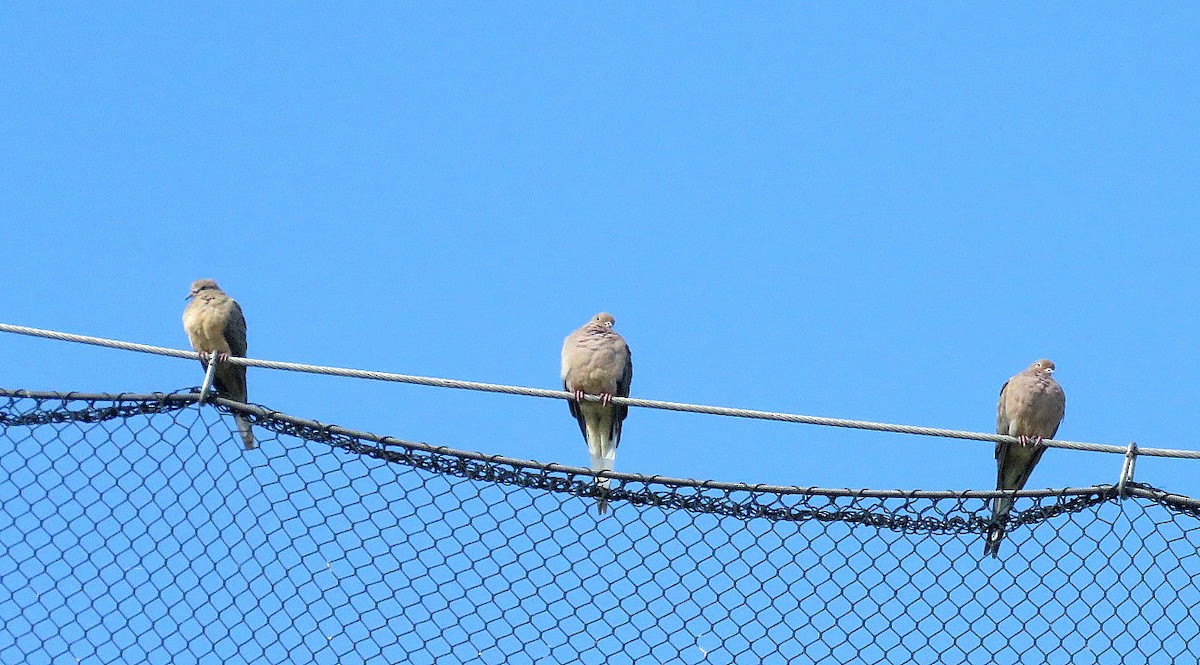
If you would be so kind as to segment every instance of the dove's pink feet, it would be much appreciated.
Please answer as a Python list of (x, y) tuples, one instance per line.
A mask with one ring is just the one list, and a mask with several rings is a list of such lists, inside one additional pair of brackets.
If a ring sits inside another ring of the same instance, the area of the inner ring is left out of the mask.
[(1022, 435), (1018, 439), (1020, 444), (1025, 447), (1035, 447), (1043, 445), (1044, 437), (1031, 437)]
[[(606, 406), (611, 405), (611, 401), (614, 395), (610, 393), (602, 393), (604, 392), (598, 394), (600, 399), (600, 403)], [(582, 403), (585, 398), (585, 392), (582, 390), (575, 390), (573, 393), (573, 397), (576, 402)]]

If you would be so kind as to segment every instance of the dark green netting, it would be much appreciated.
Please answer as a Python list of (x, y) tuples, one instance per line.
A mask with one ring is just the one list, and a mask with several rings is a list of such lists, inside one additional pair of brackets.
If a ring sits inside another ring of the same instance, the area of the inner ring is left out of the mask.
[[(616, 474), (610, 515), (596, 517), (592, 476), (578, 469), (454, 451), (367, 435), (231, 403), (197, 408), (194, 395), (80, 395), (0, 390), (0, 663), (496, 663), (1170, 663), (1198, 661), (1200, 633), (1193, 611), (1200, 605), (1197, 503), (1144, 486), (1132, 486), (1124, 500), (1109, 486), (1022, 495), (999, 560), (982, 557), (982, 535), (990, 515), (988, 493), (847, 491), (705, 483)], [(234, 407), (253, 417), (262, 449), (244, 453), (226, 413)]]

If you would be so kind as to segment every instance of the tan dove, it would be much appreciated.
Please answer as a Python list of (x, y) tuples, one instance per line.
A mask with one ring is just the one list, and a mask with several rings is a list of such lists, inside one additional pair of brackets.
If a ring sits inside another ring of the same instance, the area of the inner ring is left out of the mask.
[[(190, 301), (183, 313), (183, 325), (192, 346), (200, 355), (200, 363), (207, 369), (208, 355), (214, 352), (218, 353), (218, 363), (214, 371), (214, 384), (221, 396), (231, 400), (245, 403), (247, 399), (246, 366), (222, 362), (230, 356), (245, 357), (247, 350), (246, 323), (239, 304), (222, 291), (213, 279), (203, 279), (193, 282), (188, 298)], [(249, 422), (243, 416), (235, 414), (235, 421), (247, 450), (255, 449), (255, 442)]]
[[(997, 408), (997, 433), (1017, 437), (1020, 443), (997, 443), (995, 450), (997, 465), (997, 490), (1021, 490), (1046, 449), (1041, 440), (1054, 438), (1065, 413), (1065, 393), (1053, 377), (1056, 365), (1048, 359), (1040, 359), (1025, 370), (1011, 377), (1002, 387)], [(1004, 536), (1004, 523), (1013, 505), (1013, 498), (1001, 497), (994, 500), (992, 521), (987, 534), (984, 553), (998, 558), (999, 545)]]
[[(568, 402), (571, 414), (576, 418), (589, 450), (592, 470), (613, 470), (623, 422), (628, 412), (628, 406), (611, 404), (612, 396), (628, 397), (633, 373), (630, 349), (623, 338), (612, 329), (615, 321), (612, 315), (601, 312), (586, 324), (566, 337), (563, 345), (561, 375), (565, 390), (574, 393), (574, 399)], [(601, 515), (607, 511), (607, 498), (602, 494), (598, 504), (598, 511)], [(599, 396), (601, 401), (583, 401), (584, 393)], [(609, 486), (609, 479), (600, 479), (597, 484), (606, 491)]]

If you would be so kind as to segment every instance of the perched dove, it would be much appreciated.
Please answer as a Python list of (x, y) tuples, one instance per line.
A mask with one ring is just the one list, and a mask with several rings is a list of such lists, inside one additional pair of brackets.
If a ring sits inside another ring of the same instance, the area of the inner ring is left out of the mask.
[[(997, 443), (995, 450), (998, 468), (997, 490), (1021, 490), (1046, 449), (1041, 440), (1054, 438), (1065, 413), (1065, 393), (1052, 375), (1056, 365), (1048, 359), (1041, 359), (1008, 380), (1002, 388), (997, 408), (997, 433), (1017, 437), (1019, 444)], [(1011, 498), (1003, 497), (994, 499), (993, 515), (987, 536), (984, 553), (998, 558), (998, 549), (1004, 534), (1004, 523), (1014, 503)]]
[[(630, 350), (624, 339), (612, 329), (615, 321), (612, 315), (601, 312), (586, 324), (566, 337), (563, 345), (561, 374), (565, 390), (574, 393), (574, 399), (569, 401), (570, 412), (576, 418), (589, 449), (591, 461), (590, 468), (594, 470), (613, 470), (623, 422), (628, 412), (628, 406), (611, 404), (612, 396), (628, 397), (633, 373)], [(603, 493), (599, 500), (598, 511), (601, 515), (607, 511), (607, 500)], [(584, 393), (599, 396), (601, 401), (584, 401)], [(609, 479), (600, 479), (597, 484), (606, 491), (609, 486)]]
[[(246, 366), (222, 362), (230, 356), (244, 357), (247, 351), (246, 324), (240, 305), (222, 291), (213, 279), (201, 279), (192, 283), (189, 297), (190, 301), (183, 313), (183, 325), (192, 346), (199, 353), (201, 365), (207, 368), (208, 354), (218, 353), (218, 363), (214, 372), (214, 383), (219, 393), (225, 398), (242, 403), (247, 402)], [(235, 415), (236, 424), (247, 450), (255, 449), (255, 442), (249, 422), (242, 415)]]

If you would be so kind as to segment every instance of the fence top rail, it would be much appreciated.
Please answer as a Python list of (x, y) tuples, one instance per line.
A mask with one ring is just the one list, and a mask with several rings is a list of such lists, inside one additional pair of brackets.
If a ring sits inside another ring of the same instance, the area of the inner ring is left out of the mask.
[[(806, 415), (790, 413), (613, 396), (612, 402), (634, 407), (824, 426), (999, 443), (1016, 443), (1016, 439), (1010, 436), (980, 432)], [(239, 357), (231, 357), (227, 362), (250, 367), (412, 384), (418, 385), (556, 399), (572, 399), (573, 395), (566, 391), (403, 374)], [(192, 360), (197, 358), (196, 352), (0, 323), (0, 332), (4, 332)], [(1042, 442), (1049, 447), (1126, 455), (1131, 446), (1049, 439)], [(1136, 455), (1200, 460), (1200, 450), (1173, 449), (1137, 446)], [(589, 395), (585, 399), (598, 401), (599, 396)]]

